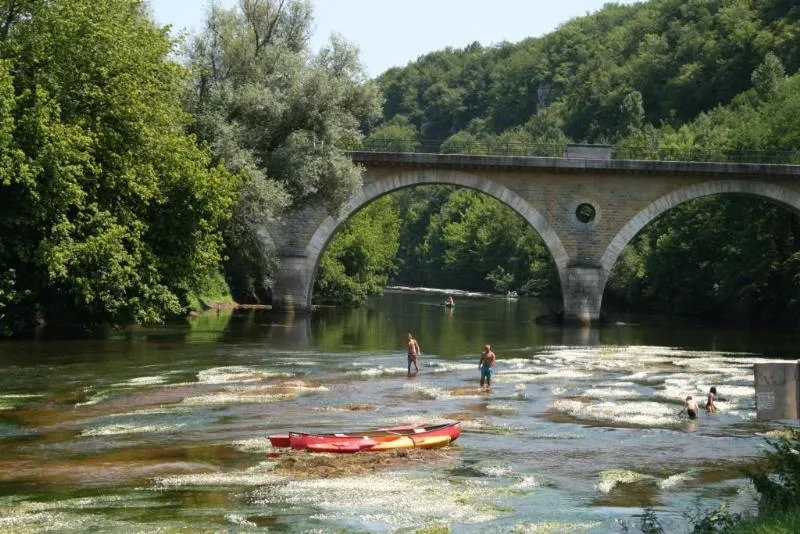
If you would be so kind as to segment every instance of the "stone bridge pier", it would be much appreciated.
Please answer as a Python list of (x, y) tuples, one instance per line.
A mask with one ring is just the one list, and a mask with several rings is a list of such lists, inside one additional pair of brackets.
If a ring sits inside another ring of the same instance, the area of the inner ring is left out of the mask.
[(738, 194), (762, 198), (800, 214), (800, 165), (782, 165), (614, 160), (583, 153), (576, 157), (555, 158), (395, 153), (352, 153), (353, 160), (365, 167), (363, 187), (334, 215), (319, 207), (310, 207), (289, 214), (259, 231), (264, 245), (278, 252), (279, 262), (273, 287), (273, 307), (293, 312), (310, 311), (314, 281), (322, 255), (341, 224), (360, 209), (379, 197), (404, 188), (429, 184), (455, 185), (482, 192), (497, 199), (516, 212), (536, 230), (552, 255), (560, 278), (564, 319), (572, 323), (591, 324), (599, 321), (606, 282), (622, 250), (650, 222), (673, 207), (700, 197), (722, 194)]

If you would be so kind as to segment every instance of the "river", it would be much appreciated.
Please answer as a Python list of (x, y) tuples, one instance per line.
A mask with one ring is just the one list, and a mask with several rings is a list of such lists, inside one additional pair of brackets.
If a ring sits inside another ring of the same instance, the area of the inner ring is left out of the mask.
[[(755, 494), (740, 470), (764, 449), (764, 437), (779, 431), (780, 425), (755, 421), (752, 363), (763, 360), (797, 358), (798, 335), (705, 327), (685, 322), (623, 317), (597, 330), (538, 325), (534, 319), (548, 310), (547, 301), (456, 294), (456, 308), (442, 307), (443, 294), (391, 291), (358, 310), (321, 309), (309, 317), (290, 317), (250, 310), (198, 316), (187, 325), (128, 329), (92, 339), (69, 339), (52, 335), (29, 341), (0, 342), (0, 531), (202, 532), (412, 532), (437, 524), (456, 532), (637, 532), (643, 507), (653, 507), (667, 532), (688, 531), (687, 516), (727, 503), (736, 511), (753, 510)], [(327, 430), (460, 420), (464, 433), (445, 449), (388, 454), (322, 455), (272, 449), (266, 435), (292, 429)], [(687, 393), (703, 399), (712, 384), (718, 388), (720, 412), (691, 422), (676, 416)], [(479, 390), (477, 360), (485, 343), (492, 343), (498, 359), (491, 391)], [(419, 375), (407, 376), (404, 345), (406, 331), (414, 330), (422, 349)]]

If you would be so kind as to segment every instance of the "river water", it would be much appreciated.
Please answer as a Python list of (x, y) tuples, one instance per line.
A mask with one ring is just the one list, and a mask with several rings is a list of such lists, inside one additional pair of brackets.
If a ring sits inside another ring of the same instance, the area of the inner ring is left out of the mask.
[[(779, 431), (780, 425), (755, 421), (752, 364), (759, 360), (797, 358), (798, 335), (766, 333), (626, 318), (596, 330), (537, 325), (535, 318), (548, 310), (547, 301), (456, 294), (456, 308), (444, 308), (440, 293), (392, 291), (359, 310), (322, 309), (309, 317), (282, 317), (259, 311), (202, 315), (186, 326), (126, 330), (87, 340), (44, 339), (0, 344), (0, 531), (205, 532), (412, 532), (438, 524), (457, 532), (637, 532), (643, 507), (653, 507), (668, 532), (687, 531), (687, 516), (727, 502), (735, 511), (753, 509), (754, 493), (741, 472), (764, 448), (764, 437)], [(291, 429), (330, 430), (460, 420), (464, 432), (455, 444), (440, 450), (346, 455), (323, 455), (271, 449), (266, 435)], [(676, 416), (687, 393), (703, 399), (711, 385), (717, 385), (720, 411), (691, 422)], [(479, 390), (478, 357), (485, 343), (492, 343), (498, 358), (491, 391)], [(414, 330), (422, 348), (419, 375), (406, 375), (405, 332)]]

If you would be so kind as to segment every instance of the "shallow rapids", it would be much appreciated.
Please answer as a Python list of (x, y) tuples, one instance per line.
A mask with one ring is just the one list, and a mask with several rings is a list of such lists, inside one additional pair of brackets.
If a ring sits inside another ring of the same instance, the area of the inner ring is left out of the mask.
[[(454, 532), (618, 532), (636, 528), (643, 507), (653, 506), (670, 532), (688, 531), (685, 510), (707, 510), (725, 501), (736, 511), (752, 509), (756, 496), (741, 471), (764, 447), (763, 437), (781, 426), (755, 421), (752, 364), (778, 357), (750, 350), (683, 348), (645, 343), (590, 343), (586, 346), (553, 343), (561, 332), (528, 324), (526, 312), (498, 314), (496, 301), (477, 297), (434, 320), (417, 295), (394, 296), (389, 311), (380, 307), (332, 320), (328, 315), (297, 328), (256, 314), (233, 318), (204, 318), (182, 337), (165, 328), (96, 342), (41, 341), (0, 344), (0, 530), (18, 532), (99, 530), (104, 532), (165, 531), (411, 532), (433, 524), (447, 526)], [(266, 435), (293, 429), (328, 431), (426, 421), (432, 423), (461, 420), (463, 435), (445, 449), (334, 455), (272, 449)], [(482, 343), (473, 344), (476, 329), (492, 337), (498, 357), (490, 392), (479, 389), (478, 356)], [(691, 421), (678, 415), (686, 394), (703, 400), (710, 386), (717, 386), (720, 412)], [(401, 338), (407, 323), (416, 323), (422, 346), (421, 372), (408, 377)]]

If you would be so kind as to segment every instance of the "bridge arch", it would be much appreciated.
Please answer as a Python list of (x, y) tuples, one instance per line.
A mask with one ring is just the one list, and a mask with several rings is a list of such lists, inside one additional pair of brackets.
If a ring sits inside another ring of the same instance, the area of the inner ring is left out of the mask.
[(760, 198), (784, 207), (796, 214), (800, 215), (800, 194), (782, 186), (754, 180), (715, 180), (693, 185), (674, 191), (655, 200), (627, 222), (612, 240), (606, 249), (601, 259), (602, 270), (608, 277), (624, 247), (643, 229), (650, 223), (665, 212), (683, 203), (703, 197), (724, 194), (738, 194)]
[(312, 275), (307, 288), (307, 306), (311, 305), (312, 292), (323, 253), (334, 236), (347, 219), (371, 202), (387, 194), (406, 188), (423, 185), (451, 185), (472, 189), (486, 194), (496, 199), (516, 212), (532, 226), (540, 236), (554, 259), (562, 287), (566, 280), (566, 273), (569, 257), (557, 233), (544, 216), (522, 197), (512, 190), (490, 179), (461, 171), (425, 170), (424, 169), (402, 171), (397, 175), (390, 178), (384, 178), (368, 183), (342, 207), (336, 217), (329, 216), (318, 226), (305, 250), (308, 260), (313, 266)]

